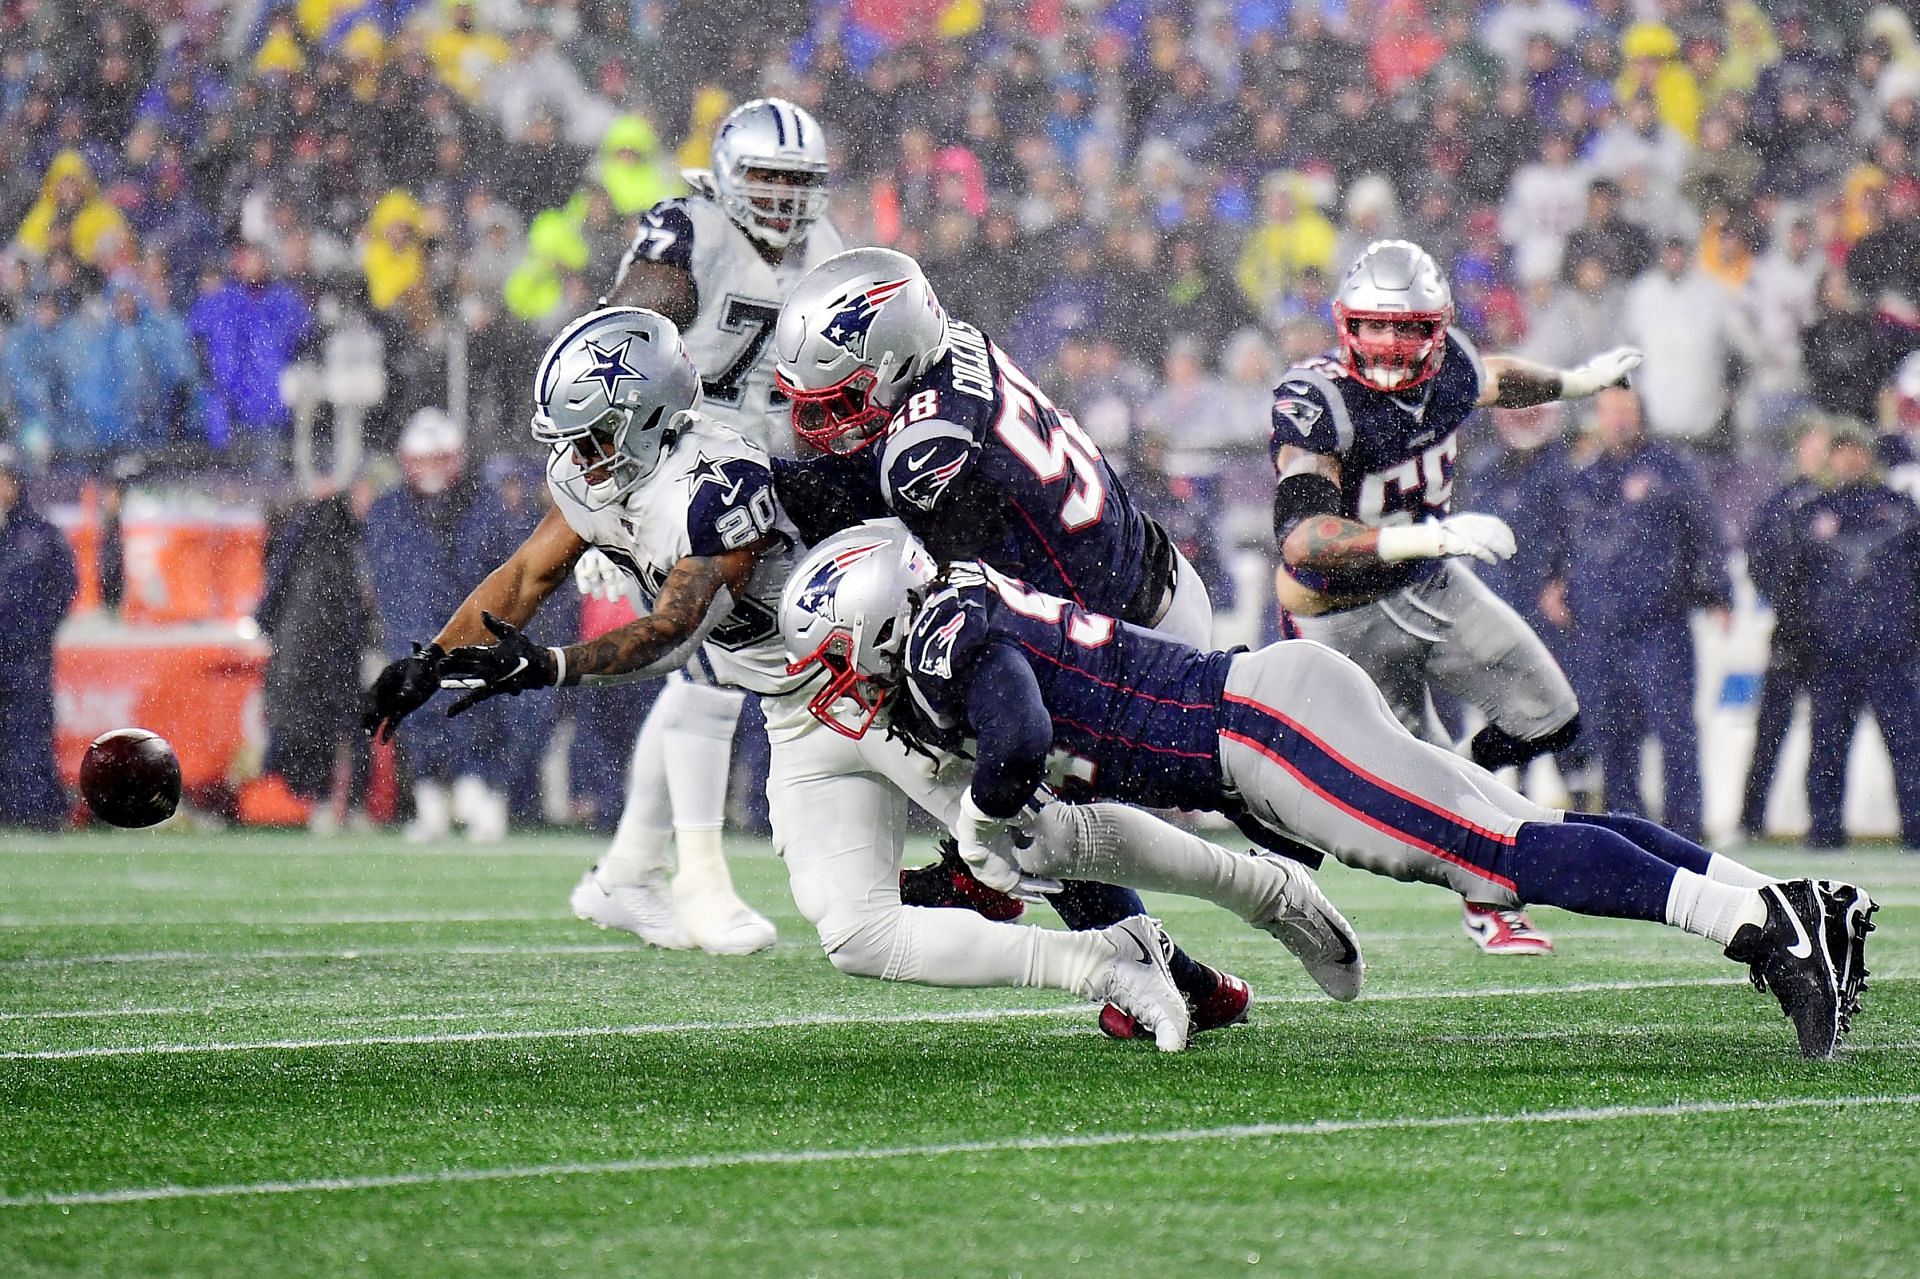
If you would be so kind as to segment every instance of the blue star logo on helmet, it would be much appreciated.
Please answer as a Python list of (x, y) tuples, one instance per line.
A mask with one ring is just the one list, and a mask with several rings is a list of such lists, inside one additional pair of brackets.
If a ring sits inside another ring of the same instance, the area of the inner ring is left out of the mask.
[(575, 378), (574, 385), (596, 380), (601, 384), (607, 399), (611, 403), (615, 402), (616, 389), (621, 379), (629, 377), (647, 381), (646, 375), (628, 364), (627, 355), (634, 338), (628, 336), (617, 346), (603, 347), (591, 340), (586, 341), (585, 346), (593, 361), (592, 367)]
[(822, 336), (829, 342), (857, 358), (864, 360), (870, 327), (879, 308), (901, 291), (908, 282), (905, 277), (876, 285), (847, 299), (834, 314), (822, 331)]
[(796, 599), (796, 607), (809, 612), (821, 613), (831, 604), (835, 590), (848, 571), (856, 564), (874, 552), (890, 544), (883, 539), (854, 545), (837, 553), (818, 568)]

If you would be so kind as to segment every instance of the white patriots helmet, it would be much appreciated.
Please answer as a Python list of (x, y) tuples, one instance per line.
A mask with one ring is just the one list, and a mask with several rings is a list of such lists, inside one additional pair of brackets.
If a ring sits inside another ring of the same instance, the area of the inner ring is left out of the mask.
[(701, 383), (677, 327), (666, 317), (644, 308), (616, 307), (593, 311), (572, 322), (556, 337), (543, 356), (537, 372), (531, 432), (535, 440), (550, 447), (549, 474), (579, 474), (585, 481), (590, 509), (600, 510), (622, 502), (657, 469), (663, 449), (696, 413), (702, 399)]
[[(809, 702), (809, 713), (836, 732), (856, 740), (867, 732), (900, 677), (905, 644), (914, 617), (938, 571), (932, 557), (897, 520), (875, 520), (850, 528), (821, 541), (796, 565), (782, 593), (779, 611), (780, 632), (790, 658), (788, 673), (795, 676), (818, 668), (826, 670), (828, 680)], [(856, 717), (851, 722), (833, 713), (840, 702), (851, 701)]]
[[(1372, 389), (1397, 393), (1406, 391), (1434, 377), (1444, 360), (1446, 333), (1455, 312), (1446, 278), (1431, 255), (1409, 240), (1381, 240), (1370, 243), (1351, 264), (1331, 305), (1351, 374)], [(1379, 321), (1393, 325), (1392, 337), (1362, 339), (1358, 331), (1362, 321)]]
[(905, 388), (947, 353), (949, 321), (922, 269), (912, 257), (886, 248), (860, 248), (839, 253), (816, 266), (800, 281), (784, 305), (775, 329), (776, 385), (791, 401), (795, 433), (814, 447), (836, 453), (854, 453), (876, 438)]
[(825, 186), (829, 172), (824, 132), (809, 112), (781, 98), (759, 98), (745, 103), (731, 111), (718, 128), (712, 150), (712, 181), (718, 204), (741, 229), (770, 248), (781, 249), (805, 237), (809, 225), (823, 215), (828, 201)]

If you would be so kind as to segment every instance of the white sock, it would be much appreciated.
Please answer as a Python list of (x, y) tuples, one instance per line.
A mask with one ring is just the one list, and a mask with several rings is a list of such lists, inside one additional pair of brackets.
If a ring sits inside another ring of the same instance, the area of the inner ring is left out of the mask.
[(675, 831), (675, 841), (678, 853), (678, 869), (672, 882), (675, 901), (683, 903), (706, 894), (738, 899), (723, 854), (723, 831), (719, 828), (691, 830), (682, 828)]
[(1714, 882), (1742, 887), (1758, 888), (1777, 880), (1718, 853), (1712, 853), (1705, 876)]
[(1114, 953), (1112, 945), (1099, 931), (1070, 932), (990, 921), (967, 911), (902, 906), (891, 920), (891, 936), (882, 977), (887, 980), (956, 987), (1019, 986), (1062, 990), (1087, 998), (1095, 973)]
[(1059, 878), (1095, 879), (1149, 891), (1166, 891), (1208, 900), (1248, 920), (1268, 918), (1278, 905), (1287, 881), (1278, 867), (1269, 861), (1235, 853), (1175, 827), (1145, 811), (1115, 804), (1048, 805), (1034, 825), (1037, 842), (1032, 850), (1021, 854), (1022, 865), (1034, 873)]
[(660, 876), (669, 868), (672, 831), (665, 762), (665, 726), (651, 711), (637, 734), (628, 773), (626, 793), (622, 812), (609, 848), (600, 861), (598, 877), (603, 887), (642, 883)]
[(1763, 925), (1766, 919), (1766, 904), (1755, 888), (1718, 883), (1694, 872), (1677, 868), (1664, 913), (1669, 924), (1722, 945), (1730, 944), (1740, 927), (1748, 923)]

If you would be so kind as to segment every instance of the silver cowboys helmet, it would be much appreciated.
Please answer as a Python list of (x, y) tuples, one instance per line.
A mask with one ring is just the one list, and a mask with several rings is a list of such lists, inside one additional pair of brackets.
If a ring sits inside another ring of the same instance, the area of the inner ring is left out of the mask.
[[(1420, 385), (1435, 375), (1444, 361), (1446, 332), (1455, 315), (1450, 289), (1435, 259), (1416, 244), (1402, 240), (1380, 240), (1368, 245), (1349, 267), (1331, 305), (1352, 376), (1375, 390), (1399, 393)], [(1375, 331), (1362, 334), (1362, 324), (1371, 321), (1390, 326), (1390, 335)]]
[[(849, 528), (817, 544), (796, 566), (782, 593), (779, 615), (780, 632), (790, 658), (789, 675), (824, 669), (827, 679), (807, 707), (814, 717), (844, 737), (863, 737), (899, 680), (906, 641), (913, 619), (937, 573), (937, 566), (919, 542), (896, 520), (875, 520)], [(841, 702), (851, 703), (851, 719), (834, 713)]]
[(782, 249), (805, 236), (808, 226), (825, 213), (828, 165), (825, 135), (816, 120), (805, 110), (781, 98), (763, 98), (746, 102), (729, 113), (717, 130), (711, 156), (711, 178), (718, 204), (744, 231), (771, 248)]
[(572, 322), (556, 337), (543, 356), (536, 377), (532, 436), (552, 450), (547, 470), (557, 481), (579, 477), (584, 481), (589, 509), (600, 510), (622, 502), (657, 469), (663, 449), (695, 414), (702, 399), (701, 384), (676, 325), (658, 313), (633, 306), (595, 310)]
[(800, 281), (783, 307), (775, 330), (776, 384), (790, 400), (795, 432), (815, 448), (838, 453), (854, 453), (877, 437), (905, 388), (947, 353), (947, 316), (918, 262), (906, 255), (883, 247), (844, 251), (819, 264)]

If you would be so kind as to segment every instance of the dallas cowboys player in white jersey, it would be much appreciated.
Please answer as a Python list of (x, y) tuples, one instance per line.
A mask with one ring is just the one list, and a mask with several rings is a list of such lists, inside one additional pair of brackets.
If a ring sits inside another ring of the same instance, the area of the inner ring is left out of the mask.
[[(655, 310), (675, 322), (702, 378), (703, 413), (775, 456), (793, 453), (785, 406), (774, 391), (769, 344), (781, 304), (806, 271), (842, 248), (841, 236), (824, 216), (828, 167), (824, 133), (808, 112), (779, 98), (748, 101), (728, 114), (715, 135), (711, 170), (687, 173), (695, 193), (658, 204), (643, 217), (606, 302)], [(744, 696), (698, 655), (685, 671), (671, 673), (637, 736), (622, 816), (606, 855), (582, 877), (570, 900), (577, 916), (671, 949), (696, 945), (715, 953), (748, 953), (773, 943), (775, 928), (735, 895), (720, 851), (732, 744)], [(581, 591), (615, 596), (623, 590), (624, 574), (594, 552), (583, 557), (576, 574)], [(668, 889), (669, 837), (678, 855), (678, 871)]]
[[(537, 374), (534, 436), (551, 447), (548, 477), (556, 507), (513, 555), (473, 591), (427, 648), (383, 670), (371, 694), (375, 722), (395, 724), (445, 686), (469, 690), (448, 713), (501, 693), (657, 675), (701, 652), (719, 678), (762, 695), (773, 745), (772, 800), (776, 846), (788, 867), (795, 898), (837, 969), (857, 975), (957, 986), (1022, 985), (1059, 989), (1113, 1004), (1150, 1031), (1164, 1050), (1185, 1046), (1190, 1012), (1170, 974), (1172, 943), (1143, 915), (1084, 932), (1060, 932), (991, 921), (969, 912), (903, 906), (897, 881), (908, 796), (951, 827), (959, 821), (971, 767), (875, 734), (861, 740), (824, 730), (813, 714), (815, 670), (788, 665), (773, 610), (798, 540), (776, 498), (766, 453), (700, 414), (700, 382), (672, 323), (649, 310), (610, 307), (573, 322), (551, 345)], [(1362, 967), (1353, 933), (1298, 866), (1281, 858), (1241, 858), (1124, 806), (1104, 806), (1089, 819), (1061, 804), (1042, 804), (1033, 831), (1071, 867), (1106, 870), (1215, 900), (1286, 943), (1328, 993), (1346, 999), (1358, 993)], [(558, 648), (534, 646), (519, 629), (593, 545), (637, 581), (647, 613), (592, 642)]]

